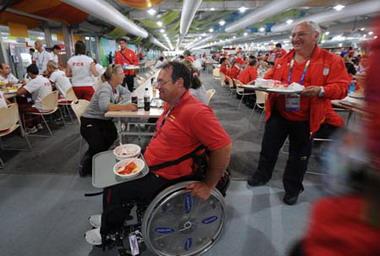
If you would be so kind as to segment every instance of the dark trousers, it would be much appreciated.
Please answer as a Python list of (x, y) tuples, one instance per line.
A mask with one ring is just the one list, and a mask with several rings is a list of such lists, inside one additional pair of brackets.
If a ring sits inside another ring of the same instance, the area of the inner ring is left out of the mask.
[(283, 175), (283, 183), (285, 192), (293, 195), (298, 193), (303, 190), (302, 181), (307, 168), (308, 160), (311, 154), (311, 141), (309, 133), (309, 122), (300, 122), (290, 121), (284, 118), (279, 113), (273, 113), (267, 122), (265, 128), (264, 136), (262, 142), (262, 147), (257, 171), (253, 175), (253, 177), (264, 181), (268, 181), (271, 179), (273, 170), (278, 157), (279, 151), (283, 145), (287, 137), (289, 136), (289, 154), (284, 174)]
[(122, 227), (124, 221), (129, 214), (132, 207), (127, 204), (135, 201), (148, 204), (154, 199), (154, 197), (164, 189), (173, 183), (173, 181), (167, 180), (150, 172), (145, 176), (143, 178), (124, 183), (119, 184), (104, 189), (103, 196), (103, 208), (101, 234), (107, 234), (116, 230)]
[(122, 85), (124, 88), (127, 85), (129, 91), (132, 92), (134, 91), (134, 77), (136, 76), (132, 75), (125, 75)]
[(108, 150), (109, 148), (117, 138), (117, 132), (116, 128), (114, 124), (111, 120), (105, 120), (89, 118), (81, 117), (81, 125), (80, 132), (84, 139), (85, 139), (89, 146), (88, 150), (83, 157), (81, 161), (82, 167), (80, 171), (80, 175), (92, 174), (92, 157), (96, 154), (100, 152)]

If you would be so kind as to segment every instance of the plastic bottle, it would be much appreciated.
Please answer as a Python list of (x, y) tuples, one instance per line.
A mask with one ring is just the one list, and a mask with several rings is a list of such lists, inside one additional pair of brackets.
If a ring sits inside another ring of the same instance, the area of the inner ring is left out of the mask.
[(150, 109), (150, 94), (148, 88), (145, 88), (144, 99), (144, 109), (145, 111), (149, 111)]

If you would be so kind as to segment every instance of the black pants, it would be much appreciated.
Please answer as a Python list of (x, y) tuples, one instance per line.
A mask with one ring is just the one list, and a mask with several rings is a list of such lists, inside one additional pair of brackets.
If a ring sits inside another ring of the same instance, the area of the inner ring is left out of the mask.
[(174, 183), (173, 181), (162, 178), (150, 172), (145, 176), (143, 178), (120, 184), (106, 188), (103, 193), (103, 208), (101, 234), (107, 234), (121, 228), (125, 219), (129, 214), (132, 207), (127, 204), (134, 201), (143, 202), (147, 204), (151, 202), (157, 194), (170, 185)]
[(307, 168), (308, 160), (311, 154), (311, 141), (309, 133), (309, 122), (300, 122), (290, 121), (284, 118), (279, 113), (273, 113), (272, 115), (266, 124), (264, 135), (262, 142), (262, 147), (257, 171), (253, 175), (253, 177), (264, 181), (268, 181), (271, 179), (273, 170), (278, 157), (279, 151), (283, 145), (287, 137), (289, 136), (289, 155), (283, 177), (283, 183), (285, 191), (290, 194), (296, 194), (303, 190), (302, 181)]
[(105, 120), (89, 118), (81, 117), (81, 125), (80, 132), (83, 137), (89, 145), (89, 149), (88, 150), (83, 157), (81, 161), (82, 167), (80, 171), (80, 175), (92, 174), (92, 157), (96, 154), (100, 152), (108, 150), (109, 148), (117, 138), (117, 131), (115, 126), (112, 120)]
[(127, 85), (129, 91), (132, 92), (134, 91), (134, 77), (136, 76), (132, 75), (126, 75), (124, 78), (122, 85), (124, 88)]

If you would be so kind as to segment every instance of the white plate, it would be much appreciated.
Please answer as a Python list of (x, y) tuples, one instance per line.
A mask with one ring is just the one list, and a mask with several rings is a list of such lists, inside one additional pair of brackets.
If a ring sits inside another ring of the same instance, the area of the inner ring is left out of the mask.
[(295, 93), (299, 93), (303, 90), (301, 89), (291, 89), (275, 88), (271, 88), (266, 90), (268, 91), (266, 92), (272, 92), (286, 94)]
[[(115, 175), (125, 178), (131, 178), (136, 176), (140, 174), (140, 173), (143, 169), (145, 167), (145, 163), (142, 159), (136, 158), (127, 158), (115, 164), (113, 168), (113, 173), (114, 171)], [(133, 161), (137, 166), (137, 170), (134, 172), (130, 174), (119, 174), (118, 171), (132, 160), (133, 159)]]
[(135, 144), (124, 144), (116, 147), (113, 151), (113, 153), (118, 160), (122, 160), (127, 158), (131, 158), (135, 157), (139, 155), (141, 151), (141, 147)]

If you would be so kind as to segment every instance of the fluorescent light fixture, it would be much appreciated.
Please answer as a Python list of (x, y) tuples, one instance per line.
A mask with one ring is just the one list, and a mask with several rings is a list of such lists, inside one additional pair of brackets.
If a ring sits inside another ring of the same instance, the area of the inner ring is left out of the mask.
[(244, 13), (248, 8), (247, 8), (243, 6), (238, 9), (240, 13)]
[(339, 43), (338, 46), (341, 47), (344, 45), (341, 43)]
[(289, 19), (285, 22), (289, 25), (293, 23), (293, 20), (292, 19)]
[(260, 32), (264, 32), (265, 30), (265, 28), (264, 27), (260, 27), (259, 30)]
[(214, 31), (213, 28), (210, 28), (209, 31), (211, 33)]
[(162, 27), (163, 24), (162, 21), (157, 21), (157, 23), (156, 24), (160, 27)]
[(165, 29), (160, 29), (160, 33), (165, 33)]
[(220, 20), (219, 23), (220, 26), (224, 26), (226, 22), (224, 20)]
[(203, 38), (204, 37), (208, 35), (205, 33), (202, 34)]
[(330, 33), (331, 32), (327, 31), (326, 30), (325, 35), (329, 35)]
[(156, 14), (158, 12), (154, 9), (150, 9), (147, 11), (148, 13), (149, 14), (152, 16)]
[(248, 33), (246, 32), (245, 31), (244, 36), (248, 36)]
[(373, 35), (375, 33), (371, 31), (367, 33), (369, 34), (367, 35)]
[(337, 5), (333, 7), (336, 11), (340, 11), (346, 7), (343, 5), (337, 4), (339, 5)]
[(215, 8), (212, 7), (210, 10), (213, 11), (215, 11)]
[(364, 31), (366, 29), (363, 27), (359, 29), (361, 30), (359, 31)]

